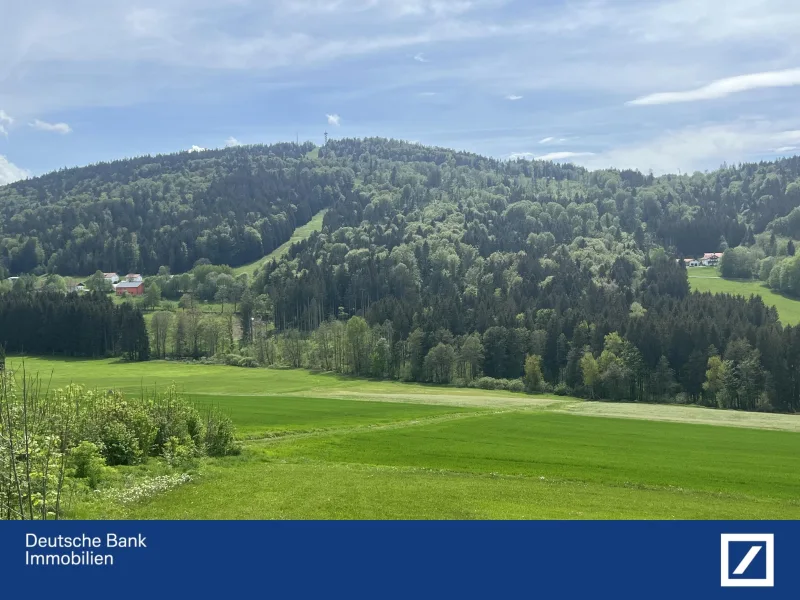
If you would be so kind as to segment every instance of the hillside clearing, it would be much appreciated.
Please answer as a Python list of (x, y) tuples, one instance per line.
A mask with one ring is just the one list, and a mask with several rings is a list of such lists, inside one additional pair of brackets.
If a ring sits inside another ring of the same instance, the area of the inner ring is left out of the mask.
[(757, 280), (734, 280), (721, 278), (719, 270), (713, 267), (697, 267), (688, 269), (689, 283), (693, 291), (730, 294), (742, 296), (746, 298), (753, 296), (760, 296), (765, 304), (776, 307), (781, 322), (786, 325), (795, 325), (800, 323), (800, 300), (796, 300), (775, 292), (768, 287), (764, 282)]
[(251, 263), (234, 268), (234, 278), (242, 274), (246, 274), (251, 277), (261, 266), (272, 260), (277, 260), (287, 253), (293, 244), (298, 243), (308, 238), (312, 233), (321, 231), (323, 222), (327, 209), (323, 209), (315, 214), (308, 223), (295, 229), (290, 239), (274, 250), (269, 254), (258, 260)]

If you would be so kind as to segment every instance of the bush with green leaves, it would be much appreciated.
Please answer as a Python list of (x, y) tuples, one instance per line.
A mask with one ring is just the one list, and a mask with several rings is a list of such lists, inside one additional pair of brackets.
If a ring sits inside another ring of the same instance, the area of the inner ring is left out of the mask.
[(217, 408), (209, 408), (206, 414), (206, 421), (204, 441), (204, 448), (207, 455), (216, 457), (230, 455), (235, 455), (240, 453), (240, 449), (235, 439), (235, 428), (230, 417), (222, 413)]
[(96, 489), (103, 477), (106, 466), (106, 462), (102, 455), (101, 449), (94, 443), (87, 441), (82, 441), (79, 445), (72, 449), (69, 454), (69, 461), (74, 471), (74, 477), (82, 479), (86, 479), (90, 488)]
[(140, 463), (150, 455), (157, 431), (156, 422), (147, 403), (141, 399), (137, 400), (129, 400), (117, 391), (104, 394), (86, 394), (83, 398), (86, 405), (82, 414), (82, 425), (79, 435), (81, 440), (88, 440), (100, 447), (108, 465), (132, 465)]
[(154, 455), (162, 454), (166, 444), (175, 437), (181, 445), (191, 445), (201, 450), (204, 431), (204, 426), (201, 416), (195, 406), (188, 402), (178, 394), (174, 385), (159, 395), (155, 395), (149, 401), (149, 406), (156, 428), (152, 451)]
[(12, 373), (0, 373), (0, 519), (57, 519), (63, 512), (66, 495), (62, 493), (65, 480), (84, 480), (89, 488), (96, 489), (113, 466), (141, 464), (151, 457), (162, 457), (171, 468), (192, 469), (201, 455), (224, 456), (239, 453), (232, 421), (216, 407), (199, 408), (171, 387), (163, 392), (127, 397), (118, 391), (96, 392), (74, 385), (44, 393), (37, 379), (29, 379), (20, 386)]
[(162, 455), (165, 461), (172, 467), (185, 470), (195, 468), (197, 464), (198, 454), (198, 449), (192, 441), (187, 442), (182, 441), (178, 438), (173, 436), (162, 446)]
[(521, 379), (509, 380), (506, 389), (512, 392), (521, 392), (525, 391), (525, 385)]
[(243, 356), (235, 354), (225, 354), (220, 357), (223, 363), (229, 366), (233, 366), (249, 368), (255, 368), (261, 366), (259, 362), (256, 358), (248, 356)]

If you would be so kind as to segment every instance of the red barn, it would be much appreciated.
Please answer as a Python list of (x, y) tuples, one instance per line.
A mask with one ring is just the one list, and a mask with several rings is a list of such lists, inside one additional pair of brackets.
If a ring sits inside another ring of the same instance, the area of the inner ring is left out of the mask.
[(117, 296), (127, 294), (136, 296), (143, 295), (144, 291), (144, 285), (142, 281), (136, 282), (121, 282), (116, 285), (115, 289)]

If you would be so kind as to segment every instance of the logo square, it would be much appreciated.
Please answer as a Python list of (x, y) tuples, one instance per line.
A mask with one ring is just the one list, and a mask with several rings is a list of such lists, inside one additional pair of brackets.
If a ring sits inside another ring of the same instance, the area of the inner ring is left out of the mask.
[(774, 534), (721, 534), (721, 587), (774, 587)]

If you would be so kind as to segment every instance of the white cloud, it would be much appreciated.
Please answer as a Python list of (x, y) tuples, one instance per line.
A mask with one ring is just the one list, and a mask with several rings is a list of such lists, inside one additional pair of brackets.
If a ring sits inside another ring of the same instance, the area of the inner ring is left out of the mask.
[(14, 119), (9, 116), (4, 110), (0, 109), (0, 135), (7, 137), (8, 135), (8, 131), (5, 125), (10, 125), (14, 123)]
[(800, 146), (783, 146), (775, 149), (774, 151), (776, 154), (793, 153), (799, 150), (800, 150)]
[(555, 138), (553, 137), (545, 137), (538, 142), (541, 144), (546, 144), (555, 141)]
[(192, 145), (188, 152), (202, 152), (207, 150), (206, 148), (198, 146), (199, 145)]
[(19, 167), (8, 161), (6, 157), (0, 154), (0, 185), (4, 185), (22, 179), (29, 177), (30, 173), (26, 170)]
[(425, 92), (419, 92), (418, 95), (422, 97), (430, 97), (438, 95), (438, 92), (427, 91)]
[(225, 147), (234, 147), (242, 145), (242, 143), (234, 137), (232, 136), (231, 136), (225, 140)]
[(72, 131), (71, 127), (65, 123), (49, 123), (35, 118), (29, 125), (35, 129), (41, 131), (52, 132), (62, 134), (67, 134)]
[[(610, 147), (621, 161), (640, 162), (628, 150), (649, 147), (666, 129), (701, 128), (711, 119), (729, 123), (748, 113), (776, 120), (791, 114), (793, 88), (775, 89), (767, 102), (759, 102), (761, 94), (743, 94), (734, 102), (701, 107), (689, 105), (662, 112), (625, 109), (624, 101), (652, 97), (652, 92), (694, 93), (721, 85), (725, 95), (738, 78), (722, 79), (733, 73), (778, 74), (800, 67), (800, 3), (795, 0), (726, 0), (723, 11), (718, 0), (575, 0), (544, 4), (506, 0), (212, 0), (137, 0), (133, 3), (81, 0), (74, 3), (41, 0), (35, 3), (9, 3), (0, 37), (0, 81), (15, 82), (0, 89), (0, 105), (25, 125), (37, 116), (80, 114), (95, 115), (94, 107), (124, 107), (158, 148), (178, 137), (170, 122), (160, 123), (153, 99), (165, 106), (179, 102), (188, 122), (202, 123), (205, 115), (227, 115), (245, 97), (268, 103), (275, 89), (299, 95), (311, 122), (296, 124), (301, 132), (313, 129), (314, 106), (367, 116), (358, 119), (358, 135), (385, 134), (423, 136), (427, 143), (460, 147), (500, 157), (510, 149), (589, 150), (598, 153), (568, 158), (599, 163)], [(288, 126), (272, 111), (267, 115), (240, 115), (253, 120), (239, 131), (273, 130), (284, 138), (294, 138), (295, 124)], [(55, 147), (42, 149), (44, 167), (65, 164)], [(536, 144), (542, 129), (570, 136)], [(126, 123), (112, 124), (106, 135), (123, 139)], [(697, 163), (665, 157), (668, 163), (702, 165), (710, 158), (696, 156)], [(108, 144), (98, 144), (93, 158), (106, 159)], [(419, 90), (440, 90), (438, 98), (417, 98)], [(773, 142), (767, 149), (791, 147), (793, 142)], [(524, 120), (511, 114), (525, 104)], [(505, 104), (522, 98), (536, 102)]]
[(350, 14), (366, 13), (373, 10), (381, 17), (388, 16), (398, 19), (417, 17), (446, 17), (464, 13), (484, 7), (502, 4), (507, 0), (281, 0), (277, 2), (280, 9), (288, 13), (299, 13), (313, 15), (324, 13), (332, 15), (339, 13)]
[(631, 105), (653, 105), (708, 100), (721, 98), (733, 94), (757, 89), (779, 87), (787, 87), (800, 85), (800, 68), (777, 71), (770, 71), (750, 74), (720, 79), (696, 89), (680, 92), (664, 92), (647, 95), (628, 102)]
[(328, 124), (331, 125), (336, 126), (340, 126), (341, 118), (338, 114), (326, 114)]
[(595, 154), (591, 152), (578, 152), (565, 151), (561, 152), (554, 152), (542, 155), (536, 156), (536, 160), (549, 161), (562, 161), (574, 158), (593, 156)]
[(554, 152), (541, 155), (531, 152), (527, 152), (513, 153), (508, 156), (509, 159), (514, 160), (519, 159), (549, 161), (557, 162), (569, 159), (576, 158), (593, 156), (595, 154), (591, 152), (580, 152), (565, 151), (561, 152)]
[(734, 163), (759, 159), (777, 152), (774, 148), (800, 145), (800, 129), (786, 129), (767, 122), (736, 122), (695, 127), (688, 127), (681, 130), (667, 132), (648, 140), (611, 149), (580, 161), (583, 165), (593, 169), (602, 168), (634, 168), (644, 172), (651, 170), (655, 173), (693, 172), (697, 170), (718, 168), (723, 162)]
[(168, 37), (166, 33), (167, 29), (167, 15), (163, 12), (154, 8), (138, 8), (132, 10), (125, 16), (125, 20), (133, 34), (140, 37)]

